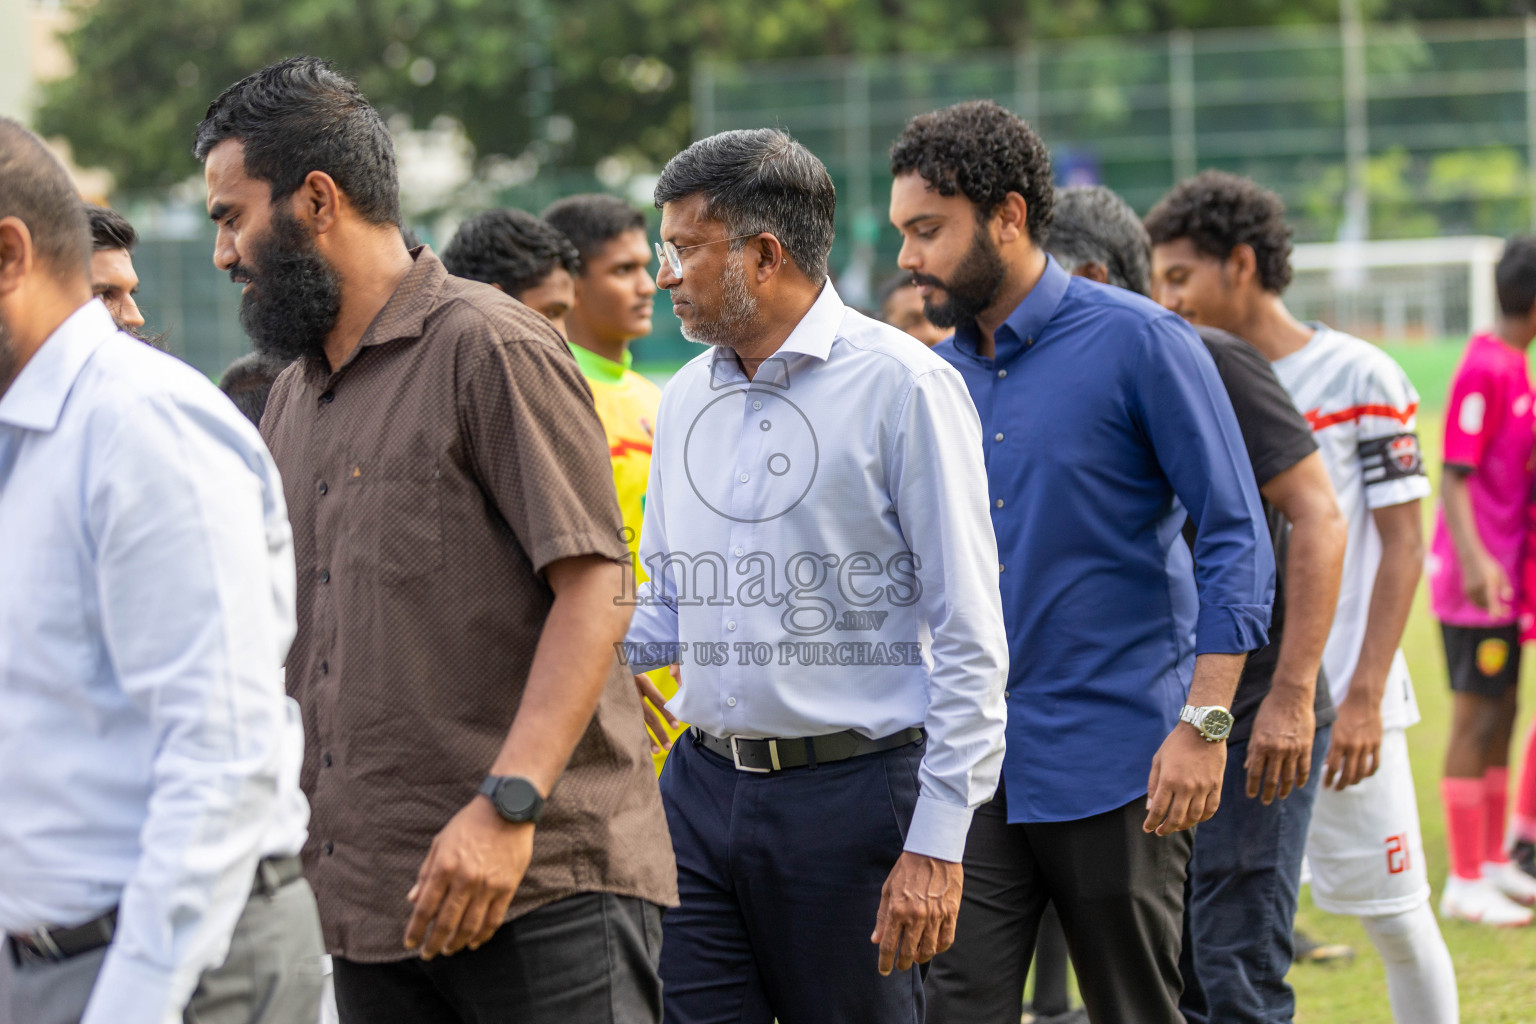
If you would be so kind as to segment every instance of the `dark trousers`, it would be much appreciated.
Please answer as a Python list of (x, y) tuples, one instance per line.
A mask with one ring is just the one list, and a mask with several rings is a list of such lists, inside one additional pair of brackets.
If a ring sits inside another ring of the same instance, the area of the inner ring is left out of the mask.
[(661, 908), (645, 901), (606, 893), (588, 893), (561, 900), (504, 924), (483, 947), (425, 961), (415, 957), (381, 964), (334, 959), (334, 984), (339, 1018), (346, 1024), (656, 1024), (661, 1020), (661, 992), (656, 966), (661, 944)]
[(1087, 819), (1055, 823), (1007, 824), (1005, 792), (1000, 788), (995, 799), (977, 810), (964, 854), (965, 884), (954, 947), (934, 959), (928, 975), (928, 1024), (1017, 1024), (1024, 985), (1044, 909), (1049, 900), (1057, 907), (1088, 1015), (1097, 1024), (1184, 1024), (1178, 1006), (1183, 893), (1191, 840), (1187, 831), (1161, 838), (1144, 833), (1145, 798)]
[(1187, 890), (1185, 942), (1180, 964), (1185, 986), (1180, 1005), (1189, 1024), (1289, 1024), (1295, 1011), (1294, 993), (1285, 978), (1292, 962), (1294, 920), (1307, 833), (1332, 728), (1324, 727), (1316, 732), (1307, 786), (1267, 806), (1245, 794), (1247, 741), (1230, 746), (1219, 812), (1196, 829)]
[(921, 743), (820, 766), (765, 775), (737, 772), (731, 762), (701, 748), (688, 733), (674, 746), (659, 781), (677, 860), (680, 906), (666, 913), (662, 970), (667, 1024), (866, 1024), (922, 1024), (923, 996), (919, 970), (878, 975), (878, 948), (871, 943), (882, 886), (899, 857), (917, 797)]

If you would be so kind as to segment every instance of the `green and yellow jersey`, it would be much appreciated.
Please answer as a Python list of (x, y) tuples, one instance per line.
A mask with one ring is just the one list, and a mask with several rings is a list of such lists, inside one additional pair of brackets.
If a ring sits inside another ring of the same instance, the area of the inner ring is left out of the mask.
[[(570, 347), (593, 393), (596, 410), (605, 429), (619, 506), (633, 560), (637, 584), (648, 579), (638, 558), (638, 544), (643, 520), (652, 449), (652, 442), (661, 393), (654, 383), (631, 369), (632, 354), (626, 350), (622, 365), (572, 343)], [(659, 689), (668, 699), (676, 692), (677, 684), (666, 668), (648, 673)], [(653, 755), (658, 774), (664, 762), (665, 753)]]

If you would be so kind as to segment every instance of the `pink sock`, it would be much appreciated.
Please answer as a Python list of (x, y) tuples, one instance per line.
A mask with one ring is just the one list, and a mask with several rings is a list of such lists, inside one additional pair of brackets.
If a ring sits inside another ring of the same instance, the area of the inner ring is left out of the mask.
[(1484, 784), (1481, 778), (1446, 777), (1442, 779), (1441, 788), (1446, 818), (1447, 836), (1452, 872), (1458, 878), (1472, 880), (1481, 878), (1484, 835)]
[(1505, 828), (1507, 813), (1508, 768), (1504, 766), (1487, 767), (1482, 779), (1483, 787), (1485, 834), (1483, 855), (1485, 862), (1497, 864), (1507, 862), (1508, 858), (1505, 852)]
[(1531, 732), (1526, 741), (1522, 767), (1516, 798), (1516, 810), (1513, 825), (1517, 839), (1528, 842), (1536, 842), (1536, 722), (1533, 722)]

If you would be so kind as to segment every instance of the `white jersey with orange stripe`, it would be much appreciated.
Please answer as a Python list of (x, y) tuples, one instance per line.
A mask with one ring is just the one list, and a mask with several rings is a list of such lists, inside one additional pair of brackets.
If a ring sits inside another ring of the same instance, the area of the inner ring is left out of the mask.
[[(1402, 368), (1378, 346), (1320, 324), (1313, 324), (1315, 334), (1305, 347), (1271, 365), (1312, 428), (1349, 526), (1338, 608), (1323, 659), (1336, 706), (1346, 696), (1359, 656), (1383, 546), (1371, 511), (1427, 497), (1431, 491), (1414, 434), (1419, 396)], [(1384, 728), (1403, 728), (1419, 721), (1419, 711), (1401, 650), (1394, 657), (1382, 703)]]

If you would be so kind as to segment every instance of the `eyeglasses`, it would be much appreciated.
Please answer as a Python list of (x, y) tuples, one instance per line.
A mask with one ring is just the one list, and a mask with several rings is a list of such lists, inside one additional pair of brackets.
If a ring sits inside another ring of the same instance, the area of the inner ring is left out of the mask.
[(681, 279), (683, 270), (680, 253), (686, 250), (745, 238), (754, 237), (761, 232), (750, 233), (687, 246), (679, 247), (670, 241), (653, 243), (658, 259), (668, 267), (676, 278)]

